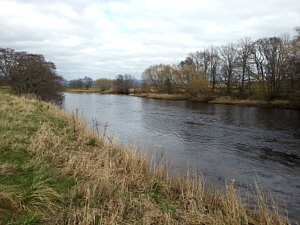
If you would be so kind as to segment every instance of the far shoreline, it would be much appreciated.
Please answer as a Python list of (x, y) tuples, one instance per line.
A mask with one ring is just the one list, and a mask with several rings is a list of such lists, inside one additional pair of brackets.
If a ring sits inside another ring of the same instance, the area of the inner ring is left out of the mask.
[[(208, 100), (204, 98), (195, 98), (187, 96), (183, 94), (168, 94), (146, 93), (140, 93), (138, 94), (133, 92), (129, 95), (136, 97), (148, 98), (153, 99), (185, 101), (191, 101), (202, 102), (210, 104), (215, 104), (234, 105), (250, 107), (273, 108), (285, 109), (300, 110), (300, 101), (281, 100), (277, 99), (269, 101), (263, 100), (253, 100), (245, 99), (243, 100), (233, 99), (228, 96), (222, 97), (218, 97), (211, 100)], [(100, 91), (96, 88), (84, 89), (73, 89), (67, 88), (69, 89), (63, 89), (62, 92), (77, 93), (88, 93), (111, 94), (117, 94), (112, 91)]]

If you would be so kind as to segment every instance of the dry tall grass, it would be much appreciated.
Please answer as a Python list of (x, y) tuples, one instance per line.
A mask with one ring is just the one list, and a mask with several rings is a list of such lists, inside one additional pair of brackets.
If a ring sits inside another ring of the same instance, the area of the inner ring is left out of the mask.
[[(0, 116), (1, 136), (7, 138), (0, 141), (0, 148), (12, 148), (16, 151), (27, 151), (33, 156), (22, 168), (26, 171), (32, 170), (42, 174), (54, 167), (59, 170), (62, 178), (73, 177), (76, 184), (68, 188), (66, 192), (59, 193), (47, 184), (49, 178), (36, 178), (28, 188), (26, 193), (17, 193), (18, 188), (13, 185), (0, 186), (0, 220), (14, 210), (21, 215), (25, 211), (30, 212), (29, 222), (38, 220), (35, 212), (42, 216), (40, 223), (47, 224), (250, 224), (289, 224), (288, 220), (277, 211), (269, 209), (260, 189), (257, 193), (258, 203), (256, 212), (247, 209), (247, 205), (237, 194), (232, 180), (224, 191), (206, 187), (202, 176), (190, 173), (184, 176), (176, 173), (169, 175), (165, 165), (155, 166), (149, 166), (151, 161), (147, 155), (142, 153), (138, 154), (133, 145), (120, 145), (117, 141), (113, 141), (104, 135), (98, 134), (97, 130), (90, 130), (85, 122), (81, 119), (48, 103), (41, 103), (35, 100), (1, 94)], [(11, 143), (8, 137), (16, 126), (22, 130), (21, 134), (17, 132), (19, 142)], [(9, 174), (15, 164), (2, 164), (0, 168), (0, 174)]]
[(273, 108), (278, 108), (295, 109), (299, 109), (299, 104), (295, 102), (292, 102), (288, 100), (274, 100), (270, 101), (262, 100), (254, 100), (250, 99), (246, 100), (241, 100), (235, 99), (229, 96), (224, 96), (215, 99), (211, 101), (209, 101), (209, 103), (218, 104), (238, 105), (247, 106), (266, 107)]
[(154, 99), (171, 100), (185, 100), (190, 99), (190, 97), (184, 94), (166, 94), (152, 93), (148, 93), (146, 94), (134, 94), (134, 96), (140, 97), (144, 97)]

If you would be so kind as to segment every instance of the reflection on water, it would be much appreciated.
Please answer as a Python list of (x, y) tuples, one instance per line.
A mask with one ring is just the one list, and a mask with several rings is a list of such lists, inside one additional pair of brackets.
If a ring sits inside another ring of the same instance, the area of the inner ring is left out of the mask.
[(282, 208), (286, 206), (290, 213), (289, 217), (300, 222), (300, 115), (299, 111), (278, 109), (270, 109), (207, 104), (195, 102), (158, 100), (126, 96), (90, 94), (65, 93), (64, 108), (71, 111), (78, 109), (91, 125), (94, 118), (100, 121), (100, 125), (103, 129), (107, 125), (109, 131), (120, 138), (121, 142), (138, 141), (140, 147), (147, 145), (150, 153), (156, 151), (163, 151), (171, 155), (175, 167), (184, 172), (189, 167), (195, 167), (199, 173), (203, 173), (208, 182), (221, 186), (225, 186), (225, 180), (234, 178), (237, 185), (241, 187), (241, 191), (245, 191), (246, 188), (254, 185), (254, 179), (258, 177), (265, 191), (270, 191), (279, 202)]

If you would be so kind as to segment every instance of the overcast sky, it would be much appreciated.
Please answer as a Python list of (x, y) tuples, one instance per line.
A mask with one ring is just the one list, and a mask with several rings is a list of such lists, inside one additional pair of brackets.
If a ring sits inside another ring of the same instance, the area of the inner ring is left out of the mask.
[(247, 36), (254, 40), (265, 37), (277, 36), (287, 33), (293, 36), (294, 27), (300, 26), (300, 0), (251, 0), (247, 1), (239, 0), (103, 0), (18, 0), (0, 0), (0, 48), (12, 48), (18, 51), (25, 51), (44, 55), (47, 61), (51, 61), (56, 64), (58, 73), (68, 80), (89, 76), (94, 79), (103, 78), (114, 78), (119, 74), (130, 74), (139, 79), (143, 71), (152, 65), (161, 63), (165, 64), (178, 63), (186, 57), (189, 52), (193, 52), (212, 45), (217, 46), (230, 43), (235, 43), (241, 38)]

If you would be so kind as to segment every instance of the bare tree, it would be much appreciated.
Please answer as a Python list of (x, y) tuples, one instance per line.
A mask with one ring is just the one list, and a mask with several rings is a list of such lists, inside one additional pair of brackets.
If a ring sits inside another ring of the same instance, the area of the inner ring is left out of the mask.
[(245, 93), (245, 86), (246, 76), (247, 78), (248, 94), (250, 94), (251, 90), (251, 77), (253, 73), (252, 71), (253, 57), (254, 47), (254, 43), (249, 37), (245, 37), (241, 39), (240, 40), (238, 44), (238, 50), (239, 62), (242, 72), (241, 79), (241, 83), (239, 91), (242, 91), (240, 92)]
[(209, 59), (209, 54), (206, 49), (201, 51), (197, 51), (192, 53), (189, 53), (187, 59), (186, 57), (186, 62), (187, 64), (188, 60), (190, 65), (193, 64), (193, 72), (197, 73), (200, 72), (206, 74), (208, 69)]
[(285, 90), (286, 92), (295, 93), (297, 89), (299, 92), (300, 90), (300, 27), (296, 27), (295, 30), (296, 34), (292, 41), (290, 42), (289, 49), (289, 53), (288, 60), (287, 64), (288, 78), (285, 83)]
[(83, 83), (84, 87), (88, 90), (91, 86), (92, 88), (92, 86), (94, 82), (92, 78), (86, 76), (82, 79), (83, 81)]
[(235, 44), (227, 44), (229, 45), (224, 45), (219, 48), (220, 58), (222, 62), (222, 76), (226, 85), (227, 88), (226, 93), (230, 95), (232, 91), (232, 87), (234, 82), (235, 77), (234, 77), (236, 72), (238, 60), (237, 48)]
[(281, 87), (282, 82), (288, 75), (287, 66), (289, 54), (288, 47), (289, 41), (288, 37), (284, 36), (280, 38), (276, 37), (259, 39), (256, 43), (255, 61), (257, 66), (258, 72), (262, 82), (264, 91), (269, 99), (273, 99), (279, 92)]
[(73, 88), (83, 89), (84, 87), (83, 79), (81, 78), (77, 79), (71, 80), (69, 82), (69, 86)]
[(211, 83), (211, 88), (212, 92), (214, 92), (216, 83), (217, 71), (219, 66), (219, 62), (220, 58), (218, 54), (218, 49), (212, 46), (210, 48), (206, 49), (206, 48), (200, 51), (193, 52), (188, 54), (188, 60), (190, 65), (193, 64), (193, 73), (198, 73), (205, 74), (210, 81)]
[(118, 75), (114, 81), (113, 79), (113, 84), (115, 91), (119, 94), (129, 94), (129, 90), (135, 86), (136, 80), (132, 75), (124, 74), (126, 75)]

